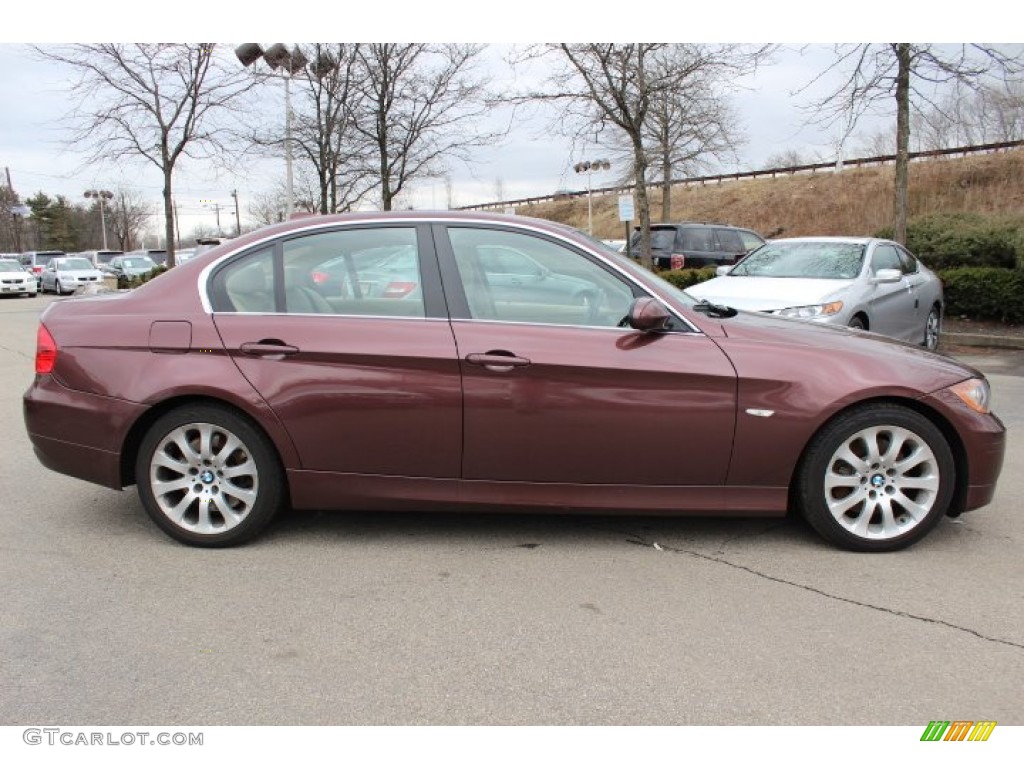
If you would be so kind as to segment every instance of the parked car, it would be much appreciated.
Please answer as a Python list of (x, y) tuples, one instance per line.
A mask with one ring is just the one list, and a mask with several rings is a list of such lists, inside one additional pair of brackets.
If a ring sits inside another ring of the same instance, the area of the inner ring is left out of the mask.
[[(25, 423), (37, 457), (52, 470), (116, 489), (136, 483), (145, 512), (171, 537), (197, 546), (225, 546), (250, 540), (282, 509), (541, 510), (614, 513), (783, 516), (792, 504), (829, 542), (865, 552), (898, 549), (920, 539), (943, 518), (987, 505), (993, 497), (1005, 447), (1005, 427), (989, 409), (989, 385), (981, 373), (954, 360), (870, 333), (703, 304), (570, 227), (540, 220), (479, 213), (402, 212), (313, 216), (257, 230), (157, 277), (134, 291), (51, 303), (40, 317), (34, 380), (23, 398)], [(411, 246), (421, 281), (417, 297), (323, 296), (308, 286), (311, 270), (335, 257), (403, 245)], [(589, 284), (594, 300), (582, 306), (568, 292), (536, 293), (517, 303), (498, 300), (487, 255), (495, 249), (521, 252), (556, 276)]]
[(350, 297), (399, 299), (408, 297), (419, 289), (420, 283), (418, 260), (414, 243), (391, 245), (377, 245), (335, 257), (313, 267), (310, 272), (311, 284), (319, 294), (328, 298), (346, 298)]
[(131, 278), (147, 274), (157, 266), (153, 260), (147, 256), (132, 256), (124, 255), (112, 258), (104, 271), (118, 278)]
[(939, 341), (944, 302), (942, 281), (908, 251), (897, 243), (882, 239), (825, 237), (773, 240), (730, 269), (720, 270), (723, 275), (686, 289), (693, 297), (732, 307), (872, 331), (935, 349)]
[(102, 281), (104, 274), (94, 267), (91, 261), (85, 257), (71, 256), (53, 258), (42, 272), (40, 278), (40, 291), (44, 293), (50, 291), (58, 294), (73, 293), (78, 287)]
[(19, 295), (31, 298), (37, 294), (37, 281), (35, 275), (16, 260), (12, 259), (0, 259), (0, 295)]
[[(655, 224), (651, 226), (652, 265), (660, 269), (678, 269), (730, 265), (765, 242), (764, 238), (751, 230), (727, 225), (685, 222), (673, 224)], [(638, 228), (631, 237), (630, 249), (633, 256), (639, 256), (640, 250), (641, 234)]]
[(139, 249), (126, 253), (125, 255), (136, 257), (141, 256), (145, 256), (153, 260), (154, 263), (158, 265), (164, 265), (167, 261), (167, 251), (164, 249)]
[(55, 250), (48, 251), (30, 251), (23, 253), (19, 256), (19, 260), (22, 266), (26, 267), (36, 276), (37, 290), (41, 292), (41, 276), (43, 271), (52, 259), (66, 255), (65, 251)]
[(91, 250), (78, 253), (73, 255), (89, 258), (95, 267), (102, 270), (104, 266), (108, 264), (114, 257), (122, 255), (124, 252), (120, 250)]

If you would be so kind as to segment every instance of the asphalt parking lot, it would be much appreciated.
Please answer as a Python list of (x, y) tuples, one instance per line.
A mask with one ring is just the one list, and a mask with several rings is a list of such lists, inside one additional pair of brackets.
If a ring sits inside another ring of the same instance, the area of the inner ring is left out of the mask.
[(996, 411), (1011, 429), (1000, 489), (993, 505), (941, 526), (915, 548), (886, 556), (853, 554), (833, 550), (800, 522), (606, 517), (291, 513), (249, 547), (222, 551), (189, 549), (165, 537), (145, 516), (133, 490), (118, 493), (49, 472), (34, 459), (22, 422), (21, 396), (31, 380), (38, 313), (53, 297), (0, 300), (0, 580), (2, 595), (0, 631), (0, 725), (87, 723), (117, 725), (403, 724), (926, 725), (930, 720), (981, 719), (1024, 725), (1024, 522), (1020, 500), (1024, 491), (1024, 365), (1012, 355), (971, 354), (969, 361), (990, 373)]

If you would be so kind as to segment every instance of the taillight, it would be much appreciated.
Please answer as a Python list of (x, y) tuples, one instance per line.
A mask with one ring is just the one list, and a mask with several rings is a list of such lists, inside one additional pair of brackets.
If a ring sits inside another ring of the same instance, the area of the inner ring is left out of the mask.
[(35, 362), (35, 370), (37, 374), (51, 374), (55, 366), (57, 355), (57, 344), (48, 330), (44, 325), (40, 324), (37, 334), (37, 348)]
[(330, 276), (326, 273), (321, 271), (312, 271), (312, 279), (315, 284), (323, 284), (327, 282)]
[(401, 282), (393, 281), (386, 286), (382, 294), (382, 298), (401, 298), (412, 292), (418, 285), (416, 282)]
[(685, 255), (681, 254), (673, 254), (671, 257), (671, 269), (674, 270), (683, 269), (685, 265)]

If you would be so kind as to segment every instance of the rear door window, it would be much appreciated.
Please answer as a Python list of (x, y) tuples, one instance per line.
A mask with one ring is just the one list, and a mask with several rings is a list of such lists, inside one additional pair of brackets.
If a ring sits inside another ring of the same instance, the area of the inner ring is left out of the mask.
[(714, 235), (712, 229), (708, 227), (689, 227), (680, 230), (679, 239), (680, 248), (683, 253), (690, 252), (714, 252), (716, 249)]

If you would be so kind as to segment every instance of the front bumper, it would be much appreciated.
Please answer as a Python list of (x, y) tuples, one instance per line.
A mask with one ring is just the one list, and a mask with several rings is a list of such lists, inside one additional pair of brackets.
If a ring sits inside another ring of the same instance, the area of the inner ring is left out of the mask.
[(968, 409), (959, 398), (948, 389), (944, 389), (923, 398), (922, 402), (942, 413), (956, 431), (963, 449), (962, 455), (957, 456), (958, 464), (959, 492), (954, 500), (953, 513), (975, 510), (992, 502), (1004, 461), (1006, 442), (1006, 427), (994, 413), (982, 414)]

